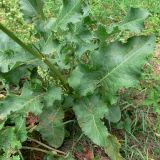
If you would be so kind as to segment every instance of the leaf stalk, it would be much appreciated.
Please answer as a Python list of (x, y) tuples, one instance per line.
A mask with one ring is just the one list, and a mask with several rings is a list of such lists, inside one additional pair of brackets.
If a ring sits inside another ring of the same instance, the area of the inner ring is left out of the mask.
[(66, 155), (66, 153), (64, 152), (51, 147), (35, 139), (28, 137), (28, 140), (32, 141), (48, 149), (54, 151), (52, 152), (58, 153), (64, 155)]

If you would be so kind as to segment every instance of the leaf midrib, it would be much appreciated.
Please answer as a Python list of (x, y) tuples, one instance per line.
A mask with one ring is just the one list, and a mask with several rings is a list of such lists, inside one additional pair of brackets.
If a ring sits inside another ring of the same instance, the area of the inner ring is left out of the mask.
[[(31, 99), (22, 105), (17, 105), (17, 107), (13, 107), (13, 109), (11, 108), (10, 107), (9, 112), (12, 112), (10, 111), (15, 112), (22, 109), (23, 108), (27, 105), (29, 104), (38, 98), (44, 95), (44, 93), (39, 95), (38, 95), (35, 97)], [(2, 114), (1, 112), (0, 117), (2, 116), (3, 117), (8, 115), (9, 113), (3, 115), (3, 112)]]
[(131, 23), (132, 25), (134, 22), (138, 23), (136, 22), (142, 21), (146, 18), (138, 18), (140, 19), (133, 20), (120, 25), (120, 27), (123, 27)]
[[(89, 108), (90, 107), (86, 107), (88, 106), (87, 103), (84, 103), (84, 108), (85, 106), (86, 110), (88, 110), (90, 114), (89, 116), (93, 117), (91, 119), (93, 120), (93, 124), (96, 131), (96, 133), (99, 133), (97, 134), (98, 138), (98, 142), (101, 146), (102, 145), (101, 142), (100, 138), (101, 139), (100, 137), (103, 137), (103, 135), (99, 130), (99, 128), (97, 124), (99, 122), (97, 122), (98, 120), (101, 124), (102, 123), (100, 119), (100, 118), (95, 116), (94, 111), (93, 113), (91, 108), (91, 112)], [(106, 138), (107, 136), (107, 129), (106, 131)]]
[[(135, 51), (130, 52), (132, 53), (131, 54), (132, 55), (128, 56), (128, 58), (126, 54), (125, 58), (126, 56), (127, 58), (123, 61), (121, 63), (111, 70), (111, 72), (110, 72), (105, 76), (99, 80), (97, 84), (101, 83), (103, 81), (107, 78), (114, 72), (120, 68), (121, 66), (127, 62), (129, 61), (127, 60), (129, 60), (137, 54), (139, 53), (139, 50), (143, 49), (146, 44), (150, 42), (149, 41), (151, 40), (151, 36), (149, 40), (146, 41), (146, 42), (143, 46)], [(133, 55), (132, 52), (134, 52)]]
[(21, 104), (22, 108), (29, 104), (38, 98), (46, 94), (43, 94), (45, 93), (38, 95), (33, 98), (29, 100), (25, 103), (22, 105)]

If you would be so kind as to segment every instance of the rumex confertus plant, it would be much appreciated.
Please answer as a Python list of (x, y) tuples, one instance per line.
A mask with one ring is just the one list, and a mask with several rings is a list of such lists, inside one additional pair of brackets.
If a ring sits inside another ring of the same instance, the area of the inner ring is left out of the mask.
[[(120, 109), (116, 104), (118, 96), (117, 91), (121, 88), (126, 88), (131, 87), (138, 83), (141, 76), (142, 67), (153, 52), (155, 43), (155, 36), (133, 36), (127, 39), (125, 43), (115, 38), (114, 42), (109, 41), (111, 36), (127, 31), (135, 35), (139, 34), (144, 27), (144, 20), (150, 15), (146, 10), (137, 8), (131, 8), (125, 18), (121, 23), (108, 26), (103, 25), (94, 19), (90, 13), (88, 4), (81, 0), (63, 0), (63, 4), (59, 12), (58, 18), (47, 18), (43, 11), (44, 1), (40, 0), (20, 0), (20, 6), (25, 22), (34, 24), (36, 41), (32, 44), (25, 44), (23, 41), (16, 37), (14, 32), (9, 30), (2, 24), (0, 24), (0, 77), (5, 94), (1, 94), (0, 101), (0, 147), (1, 159), (16, 160), (20, 159), (21, 155), (18, 155), (20, 149), (30, 149), (21, 144), (26, 141), (28, 137), (28, 133), (34, 130), (38, 131), (42, 137), (48, 144), (52, 152), (41, 150), (50, 156), (59, 155), (66, 159), (65, 153), (50, 147), (58, 148), (63, 144), (65, 133), (64, 119), (66, 110), (73, 110), (79, 125), (83, 133), (87, 136), (97, 145), (104, 148), (107, 155), (113, 160), (121, 160), (120, 149), (120, 144), (117, 138), (109, 133), (105, 125), (104, 121), (116, 122), (119, 121)], [(35, 119), (39, 122), (36, 125), (32, 124), (32, 129), (26, 126), (26, 117), (32, 113), (32, 114), (39, 118)], [(75, 159), (71, 157), (67, 159)]]

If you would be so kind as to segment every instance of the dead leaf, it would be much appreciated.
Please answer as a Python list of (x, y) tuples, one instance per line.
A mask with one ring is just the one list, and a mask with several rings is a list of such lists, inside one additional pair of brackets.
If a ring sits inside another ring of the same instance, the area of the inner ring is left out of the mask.
[(91, 150), (87, 149), (86, 149), (84, 153), (84, 160), (93, 160), (94, 158), (93, 152)]

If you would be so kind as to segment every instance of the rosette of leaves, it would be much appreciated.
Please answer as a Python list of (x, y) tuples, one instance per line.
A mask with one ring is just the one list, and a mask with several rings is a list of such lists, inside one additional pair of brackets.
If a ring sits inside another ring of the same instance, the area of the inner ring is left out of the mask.
[[(144, 20), (150, 15), (146, 10), (137, 8), (131, 8), (124, 21), (111, 27), (105, 26), (94, 20), (92, 16), (89, 12), (89, 7), (86, 2), (79, 0), (63, 0), (63, 4), (57, 17), (47, 19), (43, 11), (43, 2), (35, 0), (20, 0), (20, 7), (26, 21), (30, 23), (34, 22), (35, 30), (35, 34), (37, 41), (33, 44), (26, 44), (15, 36), (15, 34), (0, 24), (0, 30), (5, 33), (0, 34), (2, 42), (0, 45), (0, 75), (1, 79), (7, 87), (7, 93), (0, 102), (0, 136), (6, 138), (0, 142), (1, 154), (7, 154), (11, 157), (15, 156), (16, 151), (22, 147), (21, 143), (27, 139), (27, 131), (25, 120), (28, 114), (31, 112), (38, 116), (38, 123), (36, 129), (41, 134), (43, 139), (52, 147), (59, 148), (63, 143), (65, 135), (65, 128), (64, 123), (66, 104), (65, 99), (73, 99), (69, 109), (74, 111), (79, 125), (84, 133), (97, 145), (104, 148), (105, 152), (109, 155), (112, 160), (121, 160), (120, 149), (120, 144), (117, 138), (110, 134), (107, 129), (104, 122), (105, 119), (115, 123), (118, 122), (121, 116), (120, 109), (116, 104), (118, 96), (117, 91), (122, 88), (126, 88), (131, 87), (138, 83), (141, 76), (143, 66), (149, 56), (153, 54), (155, 43), (155, 36), (137, 36), (131, 37), (124, 43), (117, 40), (111, 43), (107, 41), (115, 32), (128, 31), (135, 33), (140, 32), (144, 27)], [(39, 66), (48, 70), (48, 74), (55, 79), (50, 87), (37, 72)], [(13, 92), (12, 84), (18, 88), (18, 92)], [(12, 126), (7, 126), (8, 119), (12, 121)], [(10, 152), (6, 153), (7, 148)]]

